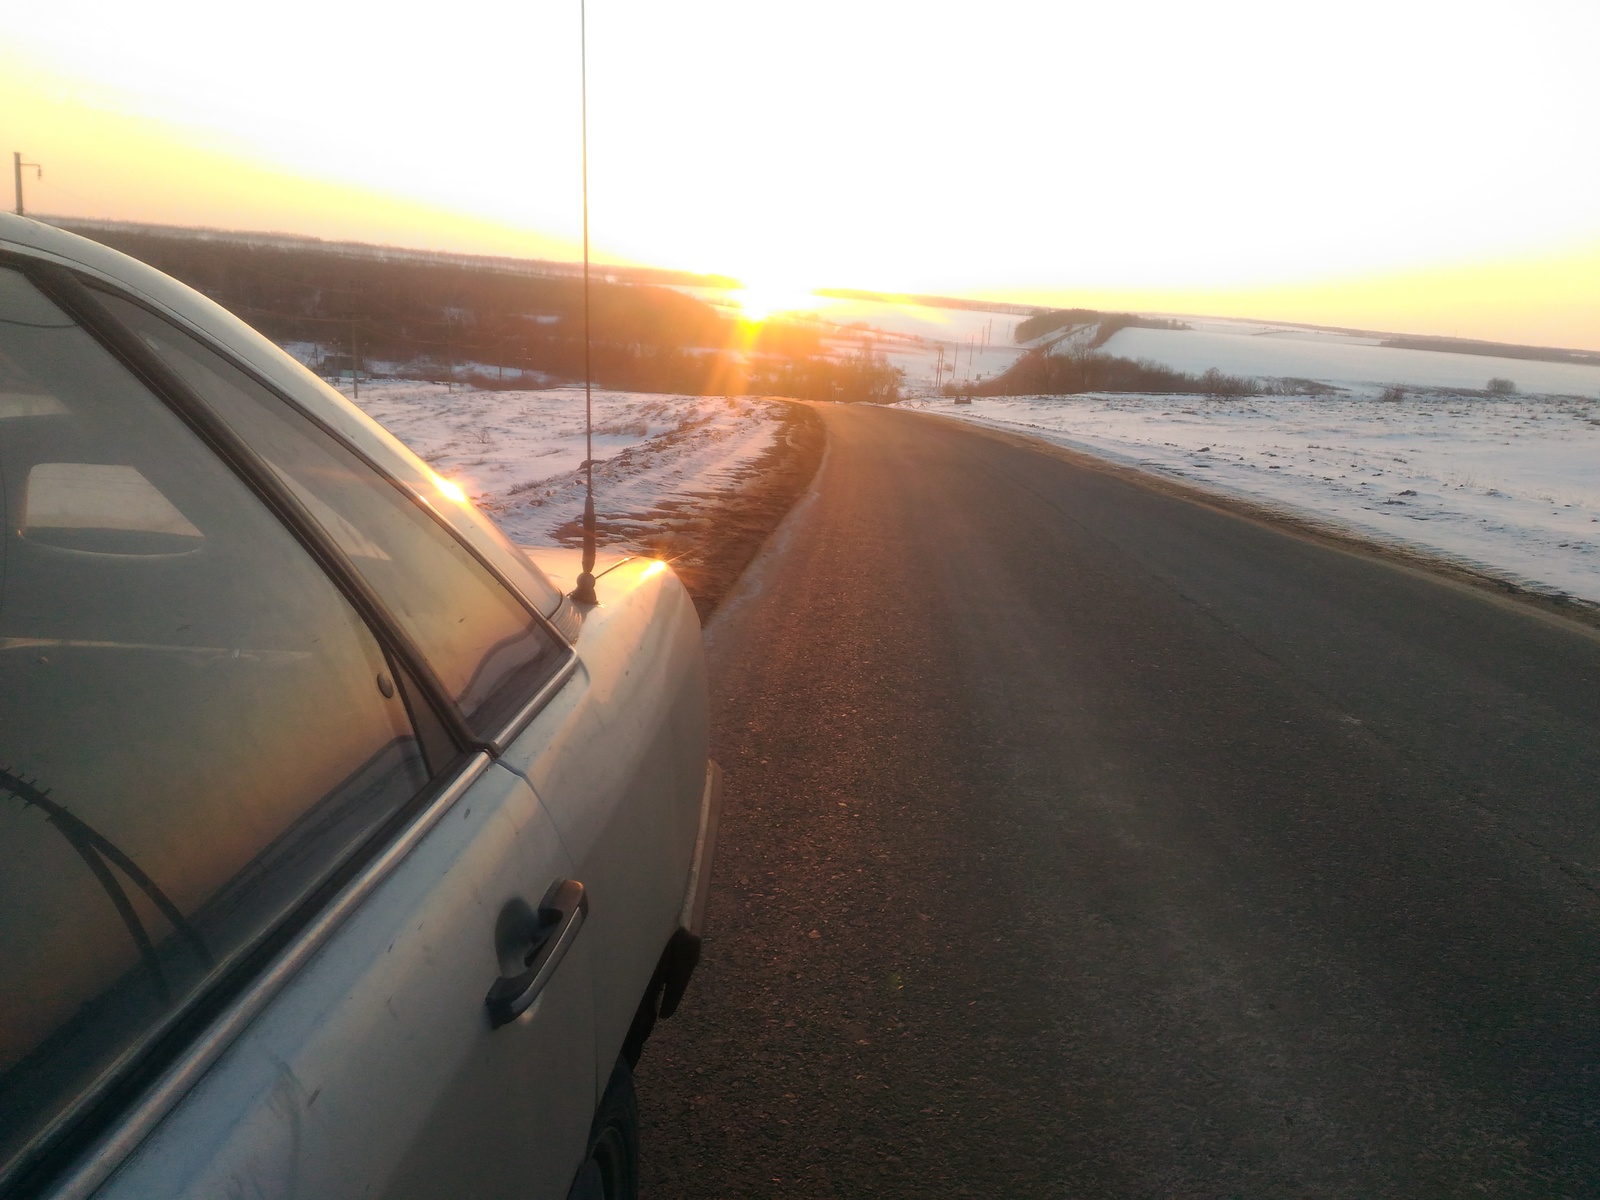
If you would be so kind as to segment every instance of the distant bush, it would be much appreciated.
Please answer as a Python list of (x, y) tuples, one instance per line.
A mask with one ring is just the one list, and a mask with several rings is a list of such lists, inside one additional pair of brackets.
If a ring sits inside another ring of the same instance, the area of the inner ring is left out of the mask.
[(882, 356), (865, 350), (841, 360), (820, 356), (761, 361), (752, 368), (746, 390), (753, 394), (779, 395), (800, 399), (893, 404), (902, 398), (901, 387), (905, 372), (887, 363)]
[[(477, 371), (458, 373), (453, 378), (454, 383), (463, 384), (477, 390), (497, 391), (520, 390), (541, 386), (542, 376), (530, 376), (518, 369), (511, 373), (491, 375)], [(409, 370), (408, 374), (432, 378), (436, 383), (450, 378), (447, 372), (424, 370)]]
[(1145, 360), (1134, 360), (1105, 354), (1086, 348), (1065, 356), (1031, 351), (994, 379), (974, 385), (970, 391), (976, 395), (1071, 394), (1086, 392), (1139, 392), (1163, 394), (1204, 394), (1218, 397), (1256, 395), (1263, 391), (1256, 380), (1227, 374), (1213, 368), (1202, 375), (1189, 374)]
[(1228, 375), (1216, 368), (1209, 368), (1200, 378), (1202, 389), (1207, 395), (1219, 398), (1260, 394), (1262, 389), (1255, 380), (1243, 377)]
[(1405, 399), (1407, 394), (1405, 389), (1399, 386), (1391, 385), (1384, 388), (1380, 398), (1387, 402), (1399, 402)]
[(1488, 381), (1486, 390), (1492, 395), (1505, 396), (1516, 394), (1518, 390), (1516, 384), (1511, 379), (1502, 377), (1494, 377)]
[(1346, 390), (1322, 381), (1301, 377), (1283, 377), (1266, 381), (1262, 386), (1263, 393), (1271, 395), (1325, 397)]

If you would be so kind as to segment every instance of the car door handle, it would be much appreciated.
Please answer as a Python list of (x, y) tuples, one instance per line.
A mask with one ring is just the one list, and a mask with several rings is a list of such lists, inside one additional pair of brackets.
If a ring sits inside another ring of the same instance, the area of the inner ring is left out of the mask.
[(539, 996), (581, 930), (589, 906), (584, 884), (574, 880), (558, 880), (549, 890), (535, 913), (521, 900), (511, 902), (502, 911), (496, 927), (496, 943), (502, 959), (502, 976), (495, 981), (485, 998), (492, 1029), (508, 1024), (528, 1010)]

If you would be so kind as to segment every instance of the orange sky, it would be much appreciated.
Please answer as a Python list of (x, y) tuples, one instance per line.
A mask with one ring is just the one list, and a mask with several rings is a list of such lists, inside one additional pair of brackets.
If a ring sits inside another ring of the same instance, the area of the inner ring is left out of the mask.
[[(636, 0), (592, 0), (589, 16), (592, 216), (597, 258), (736, 274), (775, 293), (822, 285), (984, 296), (1041, 303), (1257, 317), (1600, 349), (1600, 159), (1586, 152), (1600, 5), (1534, 0), (1521, 6), (1352, 2), (1337, 9), (1237, 1), (1072, 11), (1058, 4), (816, 3), (802, 11), (719, 0), (661, 7)], [(28, 189), (35, 212), (296, 233), (431, 248), (569, 258), (578, 250), (576, 4), (464, 4), (424, 29), (339, 0), (286, 0), (269, 11), (160, 0), (138, 9), (88, 0), (12, 14), (0, 39), (0, 135), (46, 170)]]

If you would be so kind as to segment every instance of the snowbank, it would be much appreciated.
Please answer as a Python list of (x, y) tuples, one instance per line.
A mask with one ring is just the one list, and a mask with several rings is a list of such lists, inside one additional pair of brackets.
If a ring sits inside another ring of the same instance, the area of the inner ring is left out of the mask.
[[(479, 391), (415, 381), (377, 381), (361, 385), (358, 404), (440, 472), (462, 486), (517, 542), (528, 545), (558, 546), (581, 518), (583, 504), (584, 394), (580, 387), (532, 391)], [(599, 520), (613, 531), (651, 525), (664, 511), (702, 505), (706, 498), (735, 488), (772, 443), (781, 412), (779, 403), (750, 397), (694, 397), (595, 390), (594, 397), (596, 507)]]

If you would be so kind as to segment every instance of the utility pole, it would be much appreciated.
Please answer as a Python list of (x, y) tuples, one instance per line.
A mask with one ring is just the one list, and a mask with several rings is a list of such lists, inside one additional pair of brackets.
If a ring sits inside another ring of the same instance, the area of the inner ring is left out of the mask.
[(447, 364), (447, 392), (453, 392), (454, 365), (453, 344), (452, 334), (453, 330), (453, 318), (447, 315), (446, 328)]
[(353, 399), (359, 399), (359, 363), (357, 343), (357, 330), (356, 321), (352, 317), (351, 324), (351, 333), (350, 338), (353, 393)]
[(14, 152), (15, 213), (20, 216), (24, 215), (23, 172), (24, 168), (33, 167), (36, 171), (36, 178), (42, 178), (42, 166), (37, 163), (23, 161), (22, 153)]

